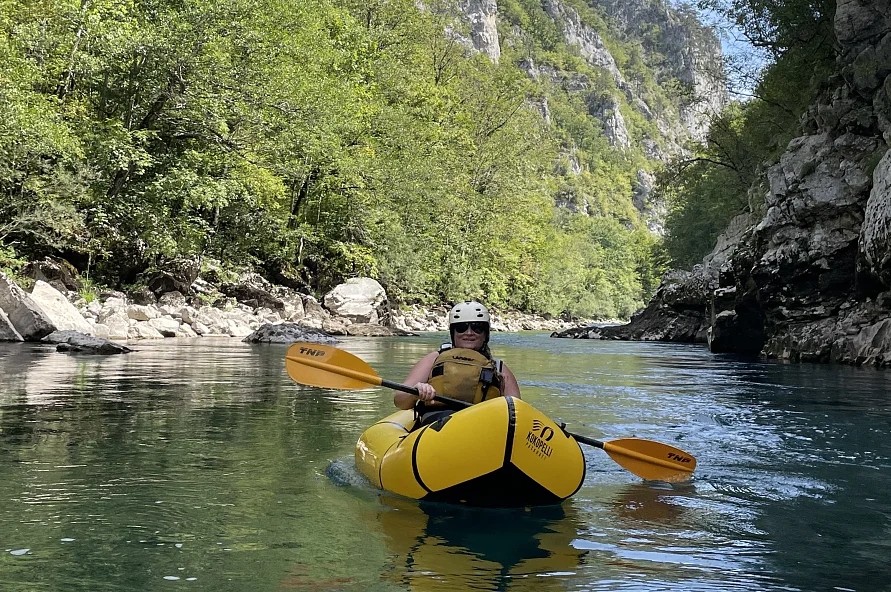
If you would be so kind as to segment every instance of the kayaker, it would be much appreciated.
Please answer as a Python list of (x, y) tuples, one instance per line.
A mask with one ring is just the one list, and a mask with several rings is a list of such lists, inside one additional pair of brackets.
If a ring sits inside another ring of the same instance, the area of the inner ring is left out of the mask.
[(466, 301), (457, 304), (451, 308), (448, 318), (451, 343), (426, 355), (413, 366), (404, 383), (415, 387), (419, 392), (418, 396), (398, 391), (394, 395), (394, 405), (401, 409), (411, 409), (420, 401), (419, 410), (423, 425), (455, 410), (446, 410), (441, 404), (432, 402), (434, 395), (438, 394), (472, 403), (476, 403), (498, 396), (520, 397), (520, 389), (514, 374), (503, 362), (493, 357), (489, 348), (490, 328), (490, 314), (483, 304), (473, 301)]

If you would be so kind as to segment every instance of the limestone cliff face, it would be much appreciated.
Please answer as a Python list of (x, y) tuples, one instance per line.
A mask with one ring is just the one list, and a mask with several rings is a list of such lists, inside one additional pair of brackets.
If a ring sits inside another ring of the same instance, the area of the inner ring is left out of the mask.
[[(683, 15), (659, 0), (636, 0), (627, 2), (615, 0), (592, 0), (592, 6), (606, 11), (618, 28), (613, 34), (642, 48), (645, 53), (659, 56), (660, 65), (655, 67), (655, 79), (659, 85), (675, 80), (685, 87), (685, 97), (677, 102), (676, 112), (668, 112), (656, 105), (622, 73), (599, 32), (584, 22), (576, 9), (558, 0), (542, 0), (542, 8), (562, 29), (566, 43), (577, 50), (590, 66), (608, 73), (626, 102), (649, 121), (654, 122), (661, 136), (650, 139), (648, 157), (664, 160), (681, 150), (688, 139), (703, 140), (708, 130), (709, 118), (725, 106), (727, 99), (720, 44), (713, 32), (705, 28), (691, 15)], [(588, 99), (592, 114), (603, 122), (604, 132), (613, 145), (620, 148), (627, 147), (628, 132), (617, 108), (618, 96), (593, 95)], [(562, 83), (568, 73), (556, 71), (555, 83)]]
[[(709, 257), (692, 272), (666, 279), (653, 301), (631, 324), (595, 336), (676, 340), (678, 319), (685, 319), (689, 326), (682, 336), (687, 340), (702, 340), (703, 334), (714, 352), (755, 352), (781, 359), (891, 366), (891, 151), (891, 0), (838, 0), (835, 22), (839, 71), (831, 88), (802, 118), (802, 135), (792, 140), (778, 163), (771, 167), (762, 183), (765, 213), (724, 244), (722, 257)], [(670, 295), (684, 292), (684, 300)]]
[(720, 43), (713, 32), (702, 26), (693, 14), (679, 12), (660, 0), (595, 0), (594, 4), (603, 8), (616, 24), (624, 38), (639, 40), (646, 52), (659, 54), (665, 59), (661, 65), (656, 66), (657, 82), (663, 83), (673, 78), (686, 85), (689, 91), (689, 97), (680, 103), (680, 114), (685, 130), (691, 138), (703, 140), (708, 130), (709, 118), (720, 111), (727, 104), (726, 83), (723, 73), (722, 53)]
[[(597, 18), (582, 18), (578, 10), (563, 0), (540, 0), (540, 8), (562, 33), (564, 42), (582, 58), (592, 70), (603, 73), (610, 84), (605, 84), (602, 76), (565, 69), (557, 64), (535, 63), (530, 56), (519, 64), (531, 78), (550, 82), (550, 88), (581, 95), (591, 117), (599, 121), (605, 138), (615, 150), (625, 152), (640, 150), (654, 165), (638, 170), (631, 200), (653, 232), (661, 234), (666, 210), (664, 204), (653, 203), (650, 197), (652, 191), (651, 172), (658, 164), (683, 151), (690, 140), (703, 140), (707, 134), (710, 118), (724, 107), (727, 99), (720, 43), (712, 31), (700, 24), (694, 15), (680, 12), (668, 6), (665, 0), (588, 0), (591, 11), (607, 18), (607, 26), (600, 22), (598, 30), (590, 23)], [(530, 41), (530, 34), (514, 23), (502, 29), (507, 33), (500, 39), (497, 27), (497, 0), (461, 0), (460, 7), (471, 32), (463, 43), (497, 62), (501, 55), (500, 44), (521, 47)], [(653, 80), (642, 83), (639, 72), (624, 72), (608, 47), (607, 38), (641, 52)], [(550, 125), (547, 99), (533, 103)], [(674, 88), (672, 96), (653, 91), (652, 84)], [(628, 115), (642, 117), (648, 124), (629, 125)], [(585, 196), (574, 196), (567, 203), (585, 203)], [(566, 158), (577, 161), (569, 145)], [(566, 201), (556, 196), (557, 205)]]
[(469, 24), (470, 28), (472, 45), (478, 51), (487, 55), (493, 62), (497, 63), (501, 55), (500, 42), (497, 27), (497, 0), (459, 0), (459, 7)]
[[(720, 44), (713, 32), (702, 26), (693, 15), (680, 13), (661, 0), (591, 0), (591, 6), (608, 14), (616, 28), (612, 34), (641, 47), (644, 52), (659, 56), (659, 66), (654, 66), (656, 83), (663, 84), (673, 80), (684, 86), (684, 97), (678, 100), (675, 112), (665, 113), (664, 106), (654, 105), (621, 71), (599, 32), (584, 22), (576, 9), (558, 0), (542, 0), (542, 9), (561, 28), (566, 44), (574, 47), (590, 66), (609, 74), (626, 103), (656, 125), (661, 137), (649, 138), (649, 157), (663, 160), (680, 150), (688, 139), (703, 140), (708, 129), (709, 117), (722, 109), (727, 101)], [(501, 55), (497, 21), (497, 0), (461, 0), (459, 6), (470, 29), (468, 44), (497, 63)], [(618, 108), (618, 96), (590, 96), (591, 114), (602, 120), (606, 137), (618, 148), (627, 148), (628, 131)], [(526, 64), (529, 76), (547, 75), (559, 86), (572, 79), (577, 83), (571, 91), (589, 91), (588, 81), (547, 64)]]

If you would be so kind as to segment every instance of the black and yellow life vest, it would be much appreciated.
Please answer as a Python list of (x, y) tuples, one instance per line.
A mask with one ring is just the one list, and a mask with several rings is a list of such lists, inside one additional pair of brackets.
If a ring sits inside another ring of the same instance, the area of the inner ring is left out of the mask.
[(502, 377), (500, 360), (488, 358), (479, 352), (471, 349), (449, 347), (441, 350), (434, 363), (428, 382), (438, 394), (476, 404), (482, 401), (501, 396)]

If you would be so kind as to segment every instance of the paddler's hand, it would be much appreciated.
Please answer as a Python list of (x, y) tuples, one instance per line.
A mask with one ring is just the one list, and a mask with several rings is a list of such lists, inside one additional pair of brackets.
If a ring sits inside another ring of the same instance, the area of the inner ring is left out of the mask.
[(418, 399), (425, 402), (432, 401), (436, 393), (434, 388), (429, 384), (425, 382), (419, 382), (414, 385), (414, 388), (418, 390)]

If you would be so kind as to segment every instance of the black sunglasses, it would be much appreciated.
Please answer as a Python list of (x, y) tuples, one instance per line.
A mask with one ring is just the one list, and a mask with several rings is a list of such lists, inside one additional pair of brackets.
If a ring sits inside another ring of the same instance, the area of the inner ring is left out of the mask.
[(452, 329), (457, 333), (465, 333), (469, 327), (475, 334), (483, 334), (488, 328), (488, 323), (482, 322), (459, 322), (451, 325)]

